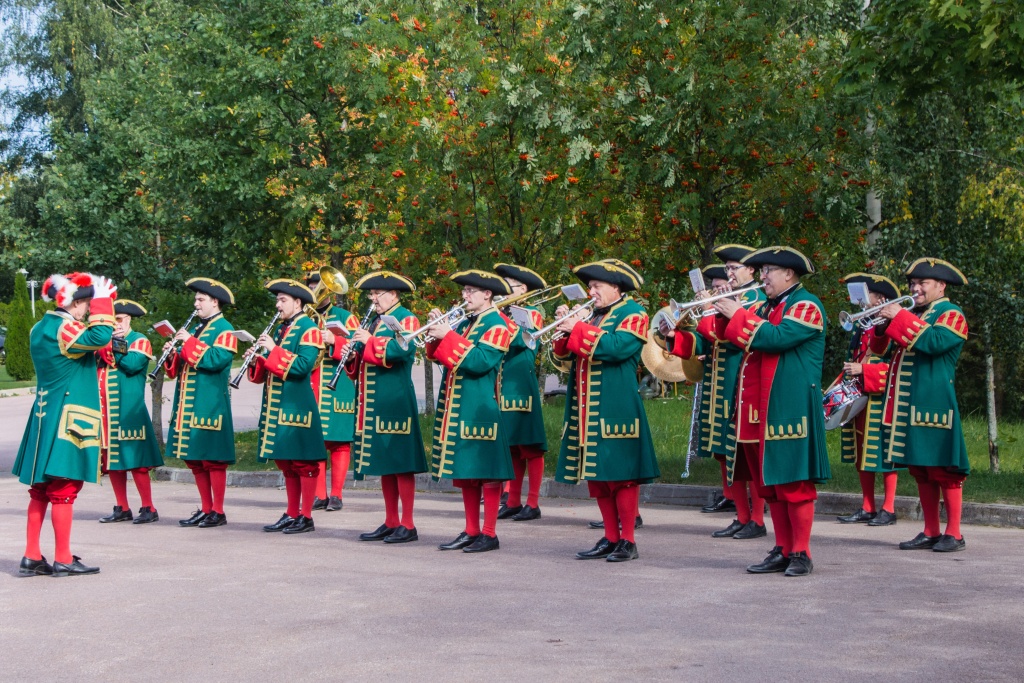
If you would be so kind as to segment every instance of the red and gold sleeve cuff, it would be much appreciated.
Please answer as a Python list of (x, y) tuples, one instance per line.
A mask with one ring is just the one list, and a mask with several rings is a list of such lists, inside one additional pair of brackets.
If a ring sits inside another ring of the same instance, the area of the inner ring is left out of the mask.
[(757, 329), (765, 320), (743, 308), (739, 308), (729, 321), (725, 328), (724, 335), (727, 340), (748, 352), (750, 344)]
[(266, 358), (259, 355), (249, 367), (247, 372), (247, 376), (250, 382), (260, 384), (266, 380), (267, 373), (266, 368)]
[(282, 379), (286, 378), (297, 356), (293, 353), (284, 349), (279, 346), (275, 346), (265, 359), (265, 367), (268, 372)]
[(182, 359), (192, 367), (196, 367), (210, 347), (206, 344), (201, 342), (195, 337), (190, 337), (182, 344), (181, 355)]
[(727, 319), (720, 315), (702, 317), (697, 326), (697, 333), (707, 340), (713, 342), (721, 340), (723, 338), (720, 334), (719, 329), (719, 325), (721, 325), (721, 332), (724, 333), (724, 329), (727, 322)]
[(696, 345), (696, 340), (693, 332), (685, 331), (677, 331), (673, 339), (673, 344), (670, 350), (671, 354), (684, 359), (689, 359), (693, 356)]
[(583, 322), (578, 322), (573, 328), (568, 340), (568, 349), (572, 352), (583, 357), (590, 358), (593, 354), (600, 339), (606, 332), (597, 327)]
[(862, 379), (865, 392), (874, 394), (883, 392), (885, 388), (889, 369), (889, 365), (885, 363), (871, 363), (862, 365), (863, 374)]
[(453, 331), (447, 334), (439, 343), (434, 354), (434, 359), (446, 367), (450, 370), (455, 370), (472, 347), (471, 341)]
[(108, 325), (113, 326), (115, 322), (114, 308), (113, 299), (108, 297), (91, 299), (89, 311), (89, 325)]
[(897, 314), (890, 322), (886, 329), (885, 334), (896, 343), (906, 348), (912, 347), (918, 336), (928, 325), (917, 316), (906, 309), (901, 309)]
[(363, 361), (373, 365), (384, 367), (390, 367), (387, 362), (387, 356), (386, 352), (388, 343), (390, 339), (386, 337), (375, 337), (370, 337), (365, 346), (363, 352)]
[(179, 353), (173, 353), (164, 364), (165, 374), (172, 380), (176, 378), (180, 371), (182, 363), (181, 358)]
[(96, 353), (102, 363), (108, 366), (113, 366), (115, 363), (111, 344), (108, 343), (107, 345), (96, 351)]

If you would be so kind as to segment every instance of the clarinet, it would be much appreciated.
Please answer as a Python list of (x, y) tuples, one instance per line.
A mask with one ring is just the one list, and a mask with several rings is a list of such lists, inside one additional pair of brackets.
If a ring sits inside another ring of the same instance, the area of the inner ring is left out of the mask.
[[(157, 362), (156, 366), (153, 371), (148, 374), (148, 377), (154, 381), (163, 369), (165, 364), (169, 359), (177, 350), (178, 342), (172, 339), (169, 343), (165, 345), (161, 356)], [(187, 329), (199, 311), (193, 311), (181, 329)]]
[[(344, 373), (344, 366), (356, 351), (361, 349), (363, 345), (359, 343), (359, 349), (356, 348), (358, 342), (352, 342), (346, 348), (331, 378), (327, 384), (329, 390), (334, 391), (343, 371)], [(369, 330), (372, 323), (371, 319), (375, 317), (375, 307), (372, 303), (361, 321), (359, 329)]]
[[(238, 389), (244, 376), (245, 376), (249, 367), (256, 357), (261, 348), (255, 341), (252, 346), (247, 350), (238, 373), (229, 383), (232, 388)], [(277, 312), (260, 336), (269, 335), (281, 316), (281, 312)]]

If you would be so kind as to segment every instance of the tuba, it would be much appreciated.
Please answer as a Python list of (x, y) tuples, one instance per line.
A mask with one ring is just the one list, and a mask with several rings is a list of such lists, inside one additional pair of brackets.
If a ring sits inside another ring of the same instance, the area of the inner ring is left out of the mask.
[(345, 295), (350, 288), (344, 275), (337, 269), (328, 265), (319, 268), (320, 280), (313, 291), (314, 303), (305, 305), (303, 312), (322, 328), (325, 321), (318, 310), (329, 297), (333, 294)]

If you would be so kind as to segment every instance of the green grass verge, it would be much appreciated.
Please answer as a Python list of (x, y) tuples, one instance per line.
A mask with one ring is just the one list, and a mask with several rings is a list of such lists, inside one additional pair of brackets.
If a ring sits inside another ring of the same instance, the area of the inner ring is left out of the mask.
[[(1024, 504), (1024, 424), (1004, 422), (1000, 427), (1000, 459), (1002, 472), (998, 474), (989, 473), (987, 442), (987, 427), (983, 417), (967, 416), (964, 420), (964, 432), (973, 471), (964, 490), (965, 500), (976, 502)], [(682, 480), (679, 475), (684, 471), (690, 424), (691, 402), (685, 398), (647, 400), (645, 406), (662, 474), (659, 482), (717, 486), (720, 482), (719, 464), (711, 459), (698, 458), (690, 462), (690, 477)], [(825, 491), (859, 492), (859, 480), (854, 467), (840, 462), (839, 431), (828, 432), (828, 443), (833, 479), (818, 488)], [(564, 408), (564, 399), (558, 398), (544, 404), (544, 419), (550, 451), (545, 463), (547, 476), (554, 476)], [(237, 469), (254, 471), (275, 470), (273, 463), (259, 463), (256, 458), (257, 435), (255, 430), (236, 434)], [(916, 496), (916, 487), (913, 479), (904, 472), (899, 478), (898, 494)], [(421, 428), (429, 454), (433, 417), (421, 416)], [(167, 459), (167, 466), (185, 467), (183, 462)], [(881, 477), (876, 484), (881, 494)]]
[(29, 387), (34, 387), (36, 384), (35, 380), (23, 381), (14, 381), (8, 373), (6, 365), (0, 365), (0, 392), (7, 390)]

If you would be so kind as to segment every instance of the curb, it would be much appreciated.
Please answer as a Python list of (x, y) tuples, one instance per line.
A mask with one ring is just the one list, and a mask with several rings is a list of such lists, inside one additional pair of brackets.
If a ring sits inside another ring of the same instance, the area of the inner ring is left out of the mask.
[[(712, 503), (715, 497), (720, 491), (719, 487), (676, 484), (648, 484), (641, 486), (640, 503), (676, 506), (698, 507)], [(974, 503), (964, 503), (961, 522), (966, 524), (1016, 528), (1024, 528), (1024, 506)], [(819, 492), (815, 511), (817, 516), (845, 515), (859, 509), (862, 503), (861, 494)], [(284, 479), (282, 473), (272, 471), (260, 472), (227, 470), (227, 485), (233, 487), (284, 488)], [(545, 478), (540, 489), (540, 496), (545, 498), (590, 499), (587, 487), (564, 484)], [(193, 472), (186, 468), (159, 467), (154, 470), (154, 480), (187, 484), (194, 484)], [(896, 496), (896, 513), (900, 519), (918, 521), (923, 519), (917, 497)], [(435, 493), (456, 493), (456, 489), (449, 480), (434, 481), (429, 474), (416, 474), (417, 490)], [(353, 480), (353, 472), (348, 472), (345, 487), (356, 490), (374, 490), (380, 488), (379, 477), (371, 477), (358, 481)]]

